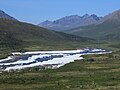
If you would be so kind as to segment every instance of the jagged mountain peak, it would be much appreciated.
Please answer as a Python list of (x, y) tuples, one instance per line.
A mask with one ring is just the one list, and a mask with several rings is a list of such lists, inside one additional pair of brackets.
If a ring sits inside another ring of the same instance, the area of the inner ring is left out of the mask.
[(82, 16), (82, 18), (86, 18), (90, 16), (89, 14), (86, 14)]
[(81, 26), (84, 26), (89, 25), (95, 23), (102, 18), (98, 17), (96, 17), (98, 16), (94, 14), (92, 15), (86, 14), (82, 16), (76, 15), (65, 16), (65, 17), (58, 19), (52, 22), (50, 21), (51, 22), (47, 21), (43, 22), (39, 24), (39, 26), (54, 30), (61, 31), (59, 30), (64, 30), (74, 28)]
[(98, 19), (98, 16), (94, 14), (93, 14), (89, 16), (96, 18), (97, 17)]
[(66, 16), (57, 20), (53, 21), (54, 24), (67, 25), (74, 23), (77, 23), (75, 22), (81, 19), (81, 17), (77, 15), (69, 15), (71, 16)]
[(92, 17), (97, 21), (101, 19), (101, 17), (96, 16), (98, 15), (92, 14), (91, 17)]
[(45, 23), (43, 24), (47, 24), (52, 23), (52, 21), (47, 20), (43, 22)]

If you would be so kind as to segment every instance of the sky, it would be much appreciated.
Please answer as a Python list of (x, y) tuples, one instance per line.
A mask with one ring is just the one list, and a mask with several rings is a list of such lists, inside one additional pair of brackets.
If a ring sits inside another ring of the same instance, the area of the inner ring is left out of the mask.
[(36, 24), (38, 24), (43, 21), (48, 20), (55, 20), (65, 16), (74, 15), (79, 15), (81, 16), (87, 13), (88, 14), (95, 14), (99, 16), (104, 16), (116, 10), (120, 9), (120, 0), (0, 0), (0, 9), (4, 11), (8, 14), (12, 16), (21, 21)]

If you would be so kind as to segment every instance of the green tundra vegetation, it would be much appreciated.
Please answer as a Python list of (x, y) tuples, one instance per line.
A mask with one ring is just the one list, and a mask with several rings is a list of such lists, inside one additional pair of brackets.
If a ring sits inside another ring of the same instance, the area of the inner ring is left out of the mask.
[[(120, 26), (119, 22), (112, 22), (112, 23), (108, 21), (94, 26), (89, 26), (77, 28), (74, 30), (66, 31), (68, 34), (63, 33), (45, 29), (34, 25), (17, 21), (11, 20), (0, 19), (0, 58), (4, 58), (8, 56), (12, 52), (17, 51), (22, 52), (27, 51), (48, 50), (54, 50), (75, 49), (79, 49), (88, 47), (97, 48), (102, 48), (107, 50), (111, 50), (114, 52), (110, 54), (100, 55), (88, 55), (82, 56), (86, 59), (81, 60), (77, 60), (62, 67), (57, 69), (40, 69), (39, 67), (35, 67), (22, 70), (14, 72), (6, 72), (0, 73), (0, 90), (120, 90), (120, 41), (119, 43), (120, 38), (120, 34), (119, 29), (120, 31)], [(116, 20), (116, 18), (113, 18), (112, 21)], [(85, 37), (78, 37), (80, 36), (78, 35), (83, 36)], [(90, 36), (87, 39), (86, 36)], [(74, 35), (69, 35), (72, 34)], [(93, 38), (95, 39), (90, 39)], [(96, 39), (98, 40), (93, 40)]]
[(119, 48), (119, 44), (118, 41), (115, 42), (101, 41), (89, 38), (77, 36), (72, 35), (63, 33), (61, 32), (54, 31), (45, 29), (46, 28), (41, 28), (41, 27), (30, 24), (17, 21), (4, 19), (0, 19), (0, 58), (4, 58), (8, 56), (11, 52), (18, 51), (22, 52), (26, 51), (30, 51), (47, 50), (59, 50), (70, 49), (74, 49), (90, 47), (96, 47), (108, 49), (115, 49)]
[(86, 38), (81, 37), (68, 34), (62, 33), (63, 32), (58, 32), (50, 30), (48, 30), (44, 28), (34, 25), (17, 21), (4, 19), (0, 19), (0, 58), (3, 58), (9, 54), (11, 53), (9, 52), (18, 51), (22, 52), (26, 51), (47, 50), (52, 50), (71, 49), (75, 48), (74, 49), (81, 46), (81, 48), (85, 44), (93, 43), (95, 41), (94, 39)]
[(77, 60), (74, 62), (67, 64), (64, 66), (60, 68), (51, 70), (53, 69), (42, 70), (37, 67), (32, 68), (24, 70), (22, 70), (18, 72), (10, 72), (12, 73), (5, 72), (0, 74), (0, 90), (120, 90), (120, 51), (117, 51), (110, 54), (100, 55), (88, 55), (82, 56), (86, 59), (81, 60)]

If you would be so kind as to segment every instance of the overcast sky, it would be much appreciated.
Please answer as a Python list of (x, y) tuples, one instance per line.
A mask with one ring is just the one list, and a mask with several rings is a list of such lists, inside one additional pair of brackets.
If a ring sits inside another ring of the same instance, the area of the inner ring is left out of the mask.
[(82, 15), (87, 13), (90, 14), (97, 14), (99, 16), (103, 16), (107, 14), (116, 10), (120, 9), (120, 0), (0, 0), (0, 9), (4, 11), (10, 15), (21, 21), (37, 24), (45, 20), (54, 20), (62, 17), (65, 16), (77, 14), (78, 15)]

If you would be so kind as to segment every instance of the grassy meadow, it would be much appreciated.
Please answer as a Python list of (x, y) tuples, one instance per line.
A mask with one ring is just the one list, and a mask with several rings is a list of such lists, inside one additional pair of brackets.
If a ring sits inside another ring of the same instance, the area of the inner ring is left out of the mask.
[(43, 70), (38, 69), (40, 68), (32, 68), (24, 70), (22, 70), (18, 72), (13, 72), (9, 73), (5, 72), (0, 74), (0, 90), (120, 90), (120, 51), (116, 51), (111, 54), (101, 55), (88, 55), (82, 56), (87, 59), (79, 60), (77, 60), (74, 62), (68, 64), (58, 69), (50, 70), (52, 69)]

